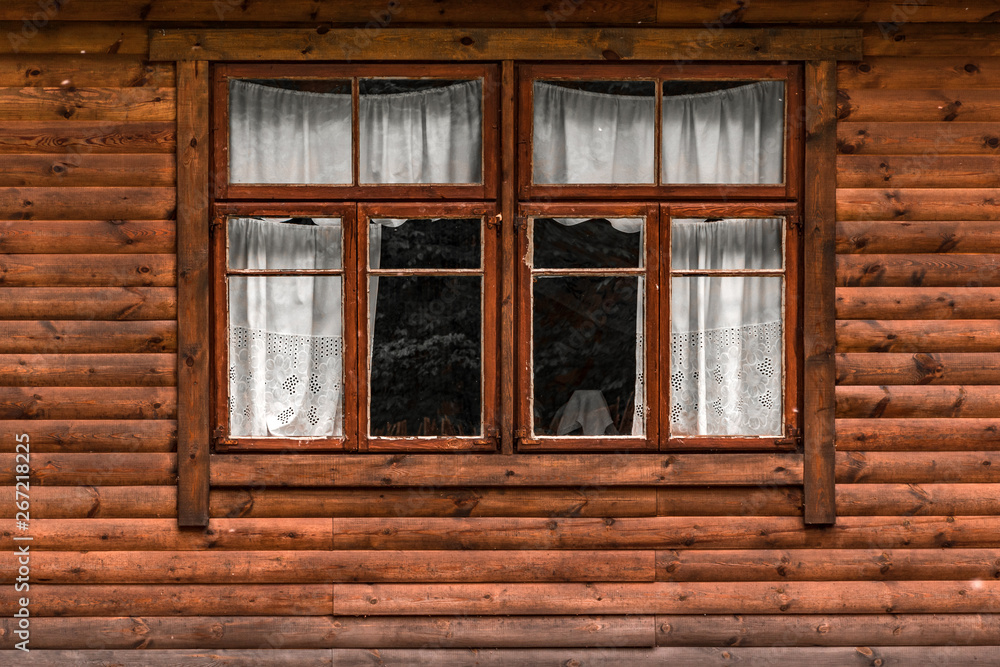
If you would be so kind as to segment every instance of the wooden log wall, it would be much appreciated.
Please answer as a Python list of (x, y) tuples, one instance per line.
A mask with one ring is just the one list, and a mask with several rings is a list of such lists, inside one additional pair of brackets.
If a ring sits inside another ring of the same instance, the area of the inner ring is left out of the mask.
[[(215, 457), (208, 529), (178, 529), (176, 515), (175, 68), (145, 61), (148, 21), (258, 20), (363, 22), (384, 4), (283, 2), (264, 12), (263, 3), (122, 1), (65, 4), (63, 16), (0, 54), (0, 541), (0, 662), (23, 664), (537, 665), (803, 663), (819, 665), (994, 664), (1000, 660), (1000, 226), (1000, 32), (987, 27), (930, 24), (925, 21), (996, 20), (978, 4), (954, 3), (825, 2), (729, 3), (606, 2), (520, 3), (516, 14), (501, 7), (496, 20), (530, 24), (719, 24), (865, 21), (865, 60), (840, 66), (837, 174), (837, 524), (804, 528), (800, 455), (691, 455), (620, 457), (614, 470), (598, 469), (584, 457)], [(31, 654), (16, 653), (14, 519), (14, 434), (31, 437)], [(462, 2), (404, 2), (410, 21), (482, 21)], [(8, 0), (0, 10), (0, 34), (21, 36), (39, 6), (30, 0)]]

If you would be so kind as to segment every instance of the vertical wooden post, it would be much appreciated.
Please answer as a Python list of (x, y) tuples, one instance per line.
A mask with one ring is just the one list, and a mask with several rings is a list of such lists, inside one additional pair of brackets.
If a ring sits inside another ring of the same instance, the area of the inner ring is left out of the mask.
[(517, 249), (515, 223), (517, 212), (517, 180), (514, 172), (517, 153), (515, 127), (516, 100), (515, 69), (513, 61), (502, 62), (502, 90), (504, 94), (501, 104), (501, 213), (503, 217), (501, 236), (501, 332), (500, 366), (497, 379), (501, 384), (500, 428), (502, 454), (513, 454), (514, 448), (513, 438), (515, 403), (514, 388), (516, 384), (514, 313), (515, 309), (514, 298)]
[(805, 170), (804, 215), (805, 244), (804, 307), (804, 406), (803, 425), (804, 447), (804, 516), (806, 524), (833, 524), (836, 519), (835, 496), (835, 245), (836, 191), (836, 63), (832, 61), (810, 61), (805, 65)]
[(202, 61), (182, 61), (177, 63), (177, 235), (178, 364), (177, 457), (178, 479), (177, 513), (179, 526), (205, 526), (208, 522), (210, 432), (209, 342), (210, 338), (209, 309), (209, 85), (209, 63)]

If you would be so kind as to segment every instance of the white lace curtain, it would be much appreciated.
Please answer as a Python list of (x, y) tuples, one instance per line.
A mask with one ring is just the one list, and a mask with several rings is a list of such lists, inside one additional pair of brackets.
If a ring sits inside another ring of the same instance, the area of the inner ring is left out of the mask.
[[(352, 130), (351, 95), (291, 90), (233, 79), (230, 85), (230, 181), (243, 184), (348, 184), (352, 182)], [(480, 183), (482, 168), (481, 141), (481, 81), (472, 80), (435, 88), (395, 94), (361, 95), (359, 101), (360, 183)]]
[[(233, 436), (274, 436), (297, 437), (342, 435), (343, 373), (342, 304), (341, 278), (337, 276), (230, 276), (229, 281), (230, 334), (229, 353), (230, 425)], [(293, 224), (273, 219), (236, 218), (229, 221), (229, 262), (232, 269), (331, 269), (340, 267), (342, 230), (340, 219), (316, 219), (313, 224)]]

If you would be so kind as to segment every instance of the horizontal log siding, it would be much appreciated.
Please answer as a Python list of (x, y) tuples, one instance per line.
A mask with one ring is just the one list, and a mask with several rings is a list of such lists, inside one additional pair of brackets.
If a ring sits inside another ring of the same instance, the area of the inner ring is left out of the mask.
[[(265, 655), (284, 664), (488, 665), (631, 664), (959, 664), (1000, 661), (1000, 369), (1000, 226), (1000, 104), (1000, 32), (988, 25), (934, 26), (931, 21), (995, 21), (995, 8), (969, 3), (809, 2), (753, 3), (616, 0), (474, 8), (474, 3), (421, 0), (400, 4), (399, 23), (662, 24), (719, 25), (864, 21), (866, 59), (840, 65), (837, 253), (837, 525), (803, 529), (800, 455), (630, 455), (589, 461), (587, 456), (443, 457), (221, 456), (214, 462), (209, 525), (204, 531), (176, 528), (175, 70), (171, 64), (146, 62), (149, 21), (301, 21), (363, 25), (387, 3), (244, 3), (207, 0), (64, 3), (52, 24), (31, 39), (18, 40), (39, 3), (13, 0), (0, 7), (0, 34), (17, 39), (17, 53), (0, 50), (0, 433), (29, 433), (32, 445), (32, 654), (12, 653), (14, 554), (0, 553), (0, 662), (32, 664), (254, 664)], [(0, 437), (0, 538), (16, 535), (12, 436)]]

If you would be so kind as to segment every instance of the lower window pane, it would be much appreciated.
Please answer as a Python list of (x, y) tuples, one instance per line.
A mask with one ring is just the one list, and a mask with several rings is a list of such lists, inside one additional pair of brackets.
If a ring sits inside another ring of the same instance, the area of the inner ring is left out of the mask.
[(739, 436), (780, 436), (782, 432), (782, 330), (781, 325), (782, 277), (673, 277), (671, 287), (671, 434), (677, 436), (704, 435)]
[(536, 435), (571, 436), (644, 435), (644, 412), (643, 279), (636, 276), (553, 277), (538, 276), (533, 283), (533, 429)]
[(340, 276), (300, 276), (288, 277), (234, 276), (229, 279), (230, 328), (229, 333), (229, 396), (230, 432), (233, 437), (258, 436), (312, 437), (342, 436), (343, 415), (343, 358), (341, 280)]
[(481, 405), (482, 339), (481, 297), (482, 279), (478, 276), (379, 276), (370, 279), (369, 295), (373, 324), (371, 334), (370, 435), (388, 437), (439, 436), (479, 436), (482, 429)]

